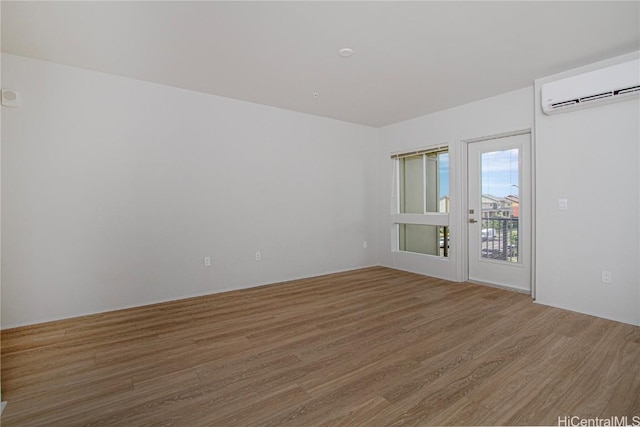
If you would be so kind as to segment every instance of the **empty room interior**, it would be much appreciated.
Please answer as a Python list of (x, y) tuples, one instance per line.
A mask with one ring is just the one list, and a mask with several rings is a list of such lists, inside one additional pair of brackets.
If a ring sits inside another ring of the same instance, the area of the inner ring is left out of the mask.
[(640, 425), (640, 1), (427, 1), (423, 2), (1, 1), (1, 27), (1, 421), (3, 426), (224, 426)]

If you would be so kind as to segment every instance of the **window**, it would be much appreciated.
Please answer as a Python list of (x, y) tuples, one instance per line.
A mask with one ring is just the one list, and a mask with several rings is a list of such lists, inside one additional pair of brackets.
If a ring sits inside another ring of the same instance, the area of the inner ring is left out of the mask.
[[(448, 227), (431, 225), (405, 224), (398, 224), (398, 248), (401, 251), (448, 257), (448, 242), (449, 238), (448, 233)], [(447, 242), (447, 246), (445, 248), (445, 242)]]
[(400, 251), (447, 257), (449, 250), (449, 212), (450, 208), (449, 185), (449, 155), (447, 147), (440, 147), (436, 149), (427, 150), (401, 155), (393, 155), (395, 169), (394, 178), (398, 184), (393, 186), (396, 193), (397, 208), (393, 220), (395, 225), (396, 239), (396, 250)]
[(399, 186), (400, 206), (399, 213), (414, 213), (423, 214), (429, 212), (449, 213), (449, 187), (448, 183), (449, 159), (448, 152), (428, 152), (420, 155), (413, 155), (399, 158)]

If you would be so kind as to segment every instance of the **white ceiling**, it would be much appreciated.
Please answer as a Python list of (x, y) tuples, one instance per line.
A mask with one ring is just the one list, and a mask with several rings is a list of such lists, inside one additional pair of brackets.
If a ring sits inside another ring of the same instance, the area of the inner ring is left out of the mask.
[[(11, 53), (223, 96), (378, 127), (531, 85), (536, 78), (617, 55), (640, 49), (640, 1), (534, 2), (203, 2), (55, 2), (2, 1), (2, 51)], [(344, 60), (336, 52), (344, 46), (355, 49), (353, 57)]]

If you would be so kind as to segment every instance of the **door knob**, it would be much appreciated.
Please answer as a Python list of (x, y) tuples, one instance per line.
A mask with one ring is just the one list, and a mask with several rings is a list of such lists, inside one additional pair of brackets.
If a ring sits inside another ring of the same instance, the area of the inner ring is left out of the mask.
[(469, 223), (477, 223), (478, 221), (474, 219), (469, 219)]

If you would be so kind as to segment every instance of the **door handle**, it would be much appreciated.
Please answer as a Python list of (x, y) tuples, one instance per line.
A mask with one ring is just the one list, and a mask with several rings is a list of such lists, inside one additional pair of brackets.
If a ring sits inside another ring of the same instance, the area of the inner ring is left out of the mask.
[(469, 219), (469, 223), (477, 223), (478, 221), (474, 219)]

